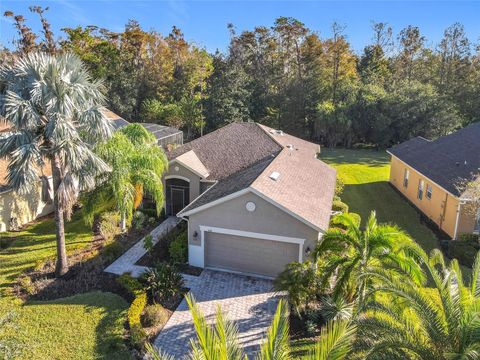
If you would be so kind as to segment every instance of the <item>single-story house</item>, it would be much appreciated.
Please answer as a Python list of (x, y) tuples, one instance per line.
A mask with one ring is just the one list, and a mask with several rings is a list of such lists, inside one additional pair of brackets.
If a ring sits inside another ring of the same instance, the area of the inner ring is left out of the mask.
[(391, 156), (390, 182), (400, 192), (415, 206), (445, 233), (453, 239), (457, 238), (459, 234), (478, 232), (480, 228), (480, 211), (475, 214), (467, 205), (473, 200), (463, 189), (461, 185), (479, 178), (480, 170), (480, 123), (475, 123), (453, 133), (431, 141), (421, 137), (414, 138), (391, 148), (387, 151)]
[(184, 218), (188, 221), (188, 241), (189, 263), (194, 266), (274, 278), (291, 261), (302, 261), (307, 258), (329, 225), (337, 171), (316, 158), (321, 148), (317, 145), (256, 123), (247, 122), (230, 124), (167, 153), (169, 161), (169, 170), (165, 175), (166, 213)]
[[(49, 213), (53, 212), (52, 195), (49, 190), (52, 188), (51, 167), (48, 161), (38, 172), (41, 176), (38, 186), (31, 193), (21, 196), (7, 186), (6, 175), (7, 177), (7, 168), (9, 161), (6, 159), (0, 159), (0, 232), (16, 229), (21, 226)], [(141, 123), (145, 128), (153, 133), (157, 139), (157, 143), (165, 149), (170, 145), (179, 146), (183, 145), (183, 132), (177, 129), (155, 124)], [(130, 123), (111, 111), (105, 109), (104, 114), (114, 124), (114, 128), (118, 129)], [(9, 131), (9, 125), (2, 122), (0, 124), (0, 137)]]

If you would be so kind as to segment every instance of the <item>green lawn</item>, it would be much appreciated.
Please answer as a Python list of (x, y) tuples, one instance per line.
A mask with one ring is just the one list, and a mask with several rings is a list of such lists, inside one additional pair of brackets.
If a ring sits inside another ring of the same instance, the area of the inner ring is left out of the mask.
[[(349, 205), (350, 211), (360, 214), (364, 222), (369, 215), (371, 211), (376, 210), (378, 221), (396, 224), (408, 233), (428, 252), (434, 248), (438, 247), (438, 241), (433, 232), (420, 222), (420, 217), (416, 210), (400, 195), (388, 183), (390, 167), (388, 154), (384, 151), (366, 150), (322, 149), (321, 159), (337, 169), (337, 176), (341, 177), (345, 183), (344, 193), (340, 196), (344, 202)], [(313, 339), (303, 339), (292, 342), (293, 354), (299, 358), (313, 350), (315, 345)]]
[[(0, 329), (0, 342), (14, 340), (20, 344), (20, 353), (14, 358), (25, 359), (126, 359), (130, 357), (123, 341), (124, 323), (128, 304), (120, 297), (110, 293), (92, 292), (50, 302), (37, 302), (23, 303), (9, 294), (13, 281), (28, 269), (47, 259), (54, 257), (56, 252), (54, 230), (54, 223), (52, 219), (44, 219), (18, 233), (1, 233), (2, 242), (10, 242), (9, 247), (0, 251), (0, 289), (3, 294), (0, 300), (0, 320), (4, 314), (13, 313), (12, 325)], [(92, 239), (91, 232), (78, 213), (66, 226), (67, 251), (70, 252), (88, 245)], [(0, 359), (4, 355), (0, 348)]]
[(396, 224), (409, 233), (428, 253), (434, 248), (438, 247), (438, 240), (432, 231), (420, 222), (420, 217), (416, 210), (400, 195), (388, 183), (390, 167), (388, 154), (384, 151), (366, 150), (322, 149), (321, 159), (337, 169), (337, 175), (345, 181), (345, 188), (341, 197), (344, 202), (349, 205), (350, 211), (359, 213), (364, 221), (372, 210), (376, 210), (377, 216), (380, 222), (388, 222)]

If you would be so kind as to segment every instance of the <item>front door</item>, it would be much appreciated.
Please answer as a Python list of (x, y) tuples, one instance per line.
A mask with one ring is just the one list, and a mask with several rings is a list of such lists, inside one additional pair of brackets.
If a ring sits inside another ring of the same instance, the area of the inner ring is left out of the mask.
[(166, 205), (165, 207), (167, 215), (172, 215), (174, 216), (182, 209), (189, 204), (189, 182), (182, 179), (175, 178), (171, 178), (166, 180), (166, 192), (165, 190), (166, 198)]
[(171, 196), (172, 212), (171, 210), (172, 215), (176, 215), (179, 212), (186, 206), (185, 197), (185, 192), (183, 188), (179, 188), (171, 187)]

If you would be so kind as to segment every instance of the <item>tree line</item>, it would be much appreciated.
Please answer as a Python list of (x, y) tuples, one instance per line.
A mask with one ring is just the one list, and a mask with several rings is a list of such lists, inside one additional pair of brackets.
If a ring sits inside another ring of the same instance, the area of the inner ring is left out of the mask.
[(439, 44), (430, 45), (418, 26), (408, 26), (397, 33), (386, 23), (372, 23), (372, 40), (359, 55), (350, 47), (344, 26), (334, 22), (329, 36), (323, 36), (308, 28), (299, 20), (288, 17), (277, 18), (272, 27), (260, 26), (238, 33), (233, 25), (229, 25), (230, 43), (226, 51), (212, 54), (184, 38), (182, 31), (175, 26), (167, 36), (153, 30), (146, 31), (134, 20), (129, 21), (122, 32), (114, 32), (95, 26), (63, 28), (64, 37), (59, 40), (55, 38), (44, 15), (45, 9), (32, 6), (31, 11), (38, 13), (43, 27), (42, 37), (34, 34), (21, 15), (5, 12), (6, 16), (12, 17), (20, 35), (14, 51), (2, 50), (2, 61), (19, 54), (40, 50), (52, 52), (69, 51), (76, 53), (87, 65), (94, 77), (104, 79), (108, 104), (112, 110), (133, 121), (156, 122), (184, 129), (189, 139), (234, 121), (256, 121), (329, 146), (352, 146), (360, 142), (384, 148), (418, 135), (433, 139), (478, 120), (480, 107), (480, 67), (478, 47), (468, 39), (462, 24), (456, 23), (446, 28)]

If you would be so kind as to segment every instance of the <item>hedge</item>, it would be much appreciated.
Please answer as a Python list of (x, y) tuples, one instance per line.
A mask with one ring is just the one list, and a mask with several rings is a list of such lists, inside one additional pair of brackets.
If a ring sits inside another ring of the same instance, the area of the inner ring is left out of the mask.
[(116, 280), (124, 287), (135, 297), (129, 308), (127, 314), (127, 318), (130, 331), (130, 340), (133, 346), (139, 349), (142, 349), (147, 339), (147, 335), (144, 330), (141, 324), (141, 316), (147, 304), (148, 299), (142, 285), (139, 281), (128, 274), (123, 274)]
[(340, 211), (343, 213), (348, 213), (349, 209), (348, 205), (341, 201), (337, 200), (335, 200), (334, 202), (333, 200), (332, 210), (335, 211)]

